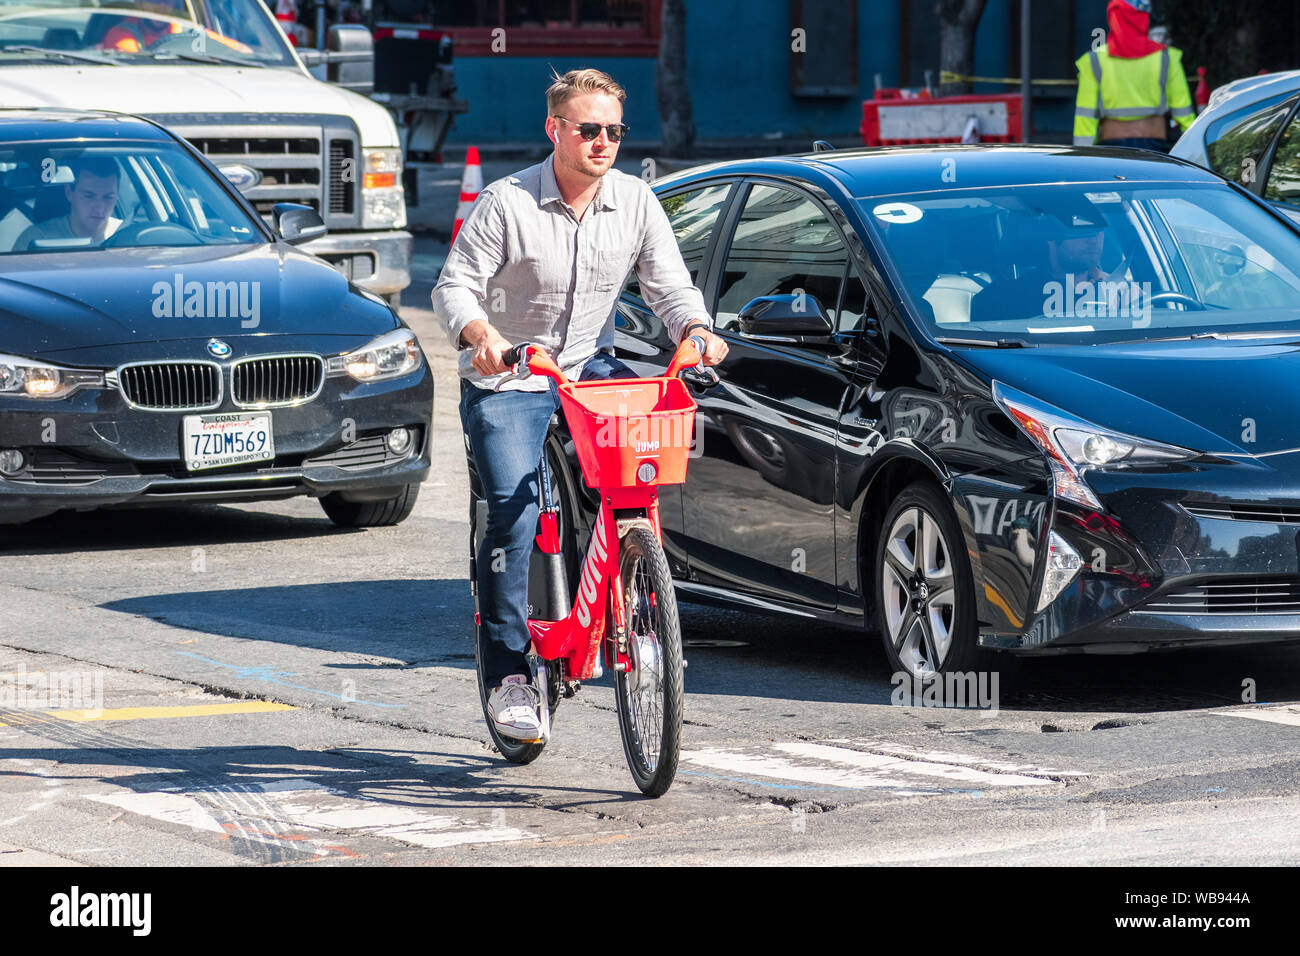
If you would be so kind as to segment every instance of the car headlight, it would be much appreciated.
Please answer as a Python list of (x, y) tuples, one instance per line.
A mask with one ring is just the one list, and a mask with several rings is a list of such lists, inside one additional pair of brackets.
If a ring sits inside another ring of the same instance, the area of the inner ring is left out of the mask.
[(0, 396), (14, 396), (36, 399), (62, 399), (82, 387), (103, 387), (104, 377), (102, 372), (68, 368), (15, 356), (0, 354)]
[(334, 375), (348, 375), (361, 382), (370, 382), (399, 377), (413, 372), (421, 366), (423, 359), (415, 335), (407, 329), (398, 329), (380, 336), (358, 349), (329, 358), (329, 374)]
[(377, 148), (364, 150), (364, 162), (362, 192), (362, 228), (403, 228), (407, 223), (404, 191), (401, 183), (402, 161), (402, 151), (397, 148)]
[(1135, 437), (1100, 427), (996, 381), (992, 384), (994, 399), (1016, 424), (1048, 457), (1053, 477), (1053, 494), (1096, 510), (1102, 510), (1102, 505), (1083, 478), (1087, 470), (1167, 463), (1198, 457), (1200, 453), (1180, 447)]

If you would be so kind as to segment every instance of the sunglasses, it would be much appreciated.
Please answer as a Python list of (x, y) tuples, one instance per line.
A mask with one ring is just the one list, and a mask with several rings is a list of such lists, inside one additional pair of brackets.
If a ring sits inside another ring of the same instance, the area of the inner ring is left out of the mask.
[[(620, 123), (604, 125), (592, 122), (574, 124), (584, 141), (591, 141), (598, 137), (603, 128), (606, 132), (610, 141), (616, 143), (621, 142), (630, 128), (626, 124)], [(562, 116), (556, 115), (555, 118), (568, 122), (572, 122)]]

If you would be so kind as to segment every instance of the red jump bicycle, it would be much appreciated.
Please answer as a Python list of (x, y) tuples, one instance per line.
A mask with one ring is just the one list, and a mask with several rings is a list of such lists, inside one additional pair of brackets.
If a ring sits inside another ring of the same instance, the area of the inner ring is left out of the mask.
[(683, 715), (683, 661), (679, 620), (671, 576), (661, 542), (657, 487), (684, 482), (696, 406), (678, 373), (701, 364), (704, 342), (694, 336), (682, 341), (663, 377), (570, 382), (546, 352), (529, 343), (514, 346), (502, 358), (518, 375), (542, 374), (556, 381), (562, 410), (575, 446), (585, 484), (599, 493), (600, 505), (570, 607), (549, 465), (544, 451), (539, 464), (540, 512), (534, 559), (542, 562), (545, 599), (542, 603), (557, 619), (528, 619), (530, 642), (527, 654), (539, 703), (540, 737), (527, 742), (500, 735), (490, 718), (481, 660), (476, 663), (480, 696), (492, 741), (506, 760), (522, 764), (537, 759), (549, 738), (553, 712), (561, 698), (574, 696), (582, 681), (613, 671), (620, 729), (626, 759), (638, 788), (649, 797), (668, 791), (678, 766)]

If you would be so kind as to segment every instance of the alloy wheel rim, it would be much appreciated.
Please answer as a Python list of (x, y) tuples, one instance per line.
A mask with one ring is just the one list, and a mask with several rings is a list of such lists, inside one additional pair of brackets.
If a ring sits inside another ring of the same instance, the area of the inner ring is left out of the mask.
[(899, 514), (888, 531), (882, 570), (885, 624), (891, 644), (901, 664), (912, 679), (923, 681), (932, 680), (948, 657), (952, 643), (955, 612), (955, 586), (950, 549), (941, 529), (933, 515), (919, 507), (911, 507)]

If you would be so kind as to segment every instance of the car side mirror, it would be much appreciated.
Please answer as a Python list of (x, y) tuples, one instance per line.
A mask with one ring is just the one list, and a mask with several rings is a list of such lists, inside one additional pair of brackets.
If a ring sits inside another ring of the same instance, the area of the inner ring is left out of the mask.
[(374, 38), (367, 28), (358, 24), (337, 24), (330, 27), (327, 34), (327, 47), (329, 55), (326, 61), (327, 81), (366, 96), (374, 92)]
[(327, 233), (327, 227), (318, 213), (309, 206), (291, 203), (277, 203), (272, 207), (273, 225), (274, 230), (286, 243), (297, 244), (323, 236)]
[(762, 296), (753, 299), (742, 308), (738, 316), (740, 336), (751, 341), (784, 344), (827, 345), (832, 343), (832, 325), (817, 297), (807, 293)]

